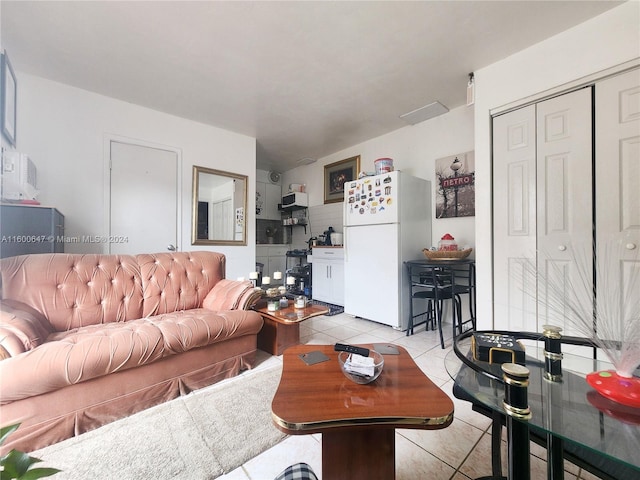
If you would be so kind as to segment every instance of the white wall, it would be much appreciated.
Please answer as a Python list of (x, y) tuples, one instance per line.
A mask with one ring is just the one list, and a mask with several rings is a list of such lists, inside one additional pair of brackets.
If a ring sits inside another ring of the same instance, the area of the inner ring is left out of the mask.
[[(284, 172), (283, 183), (285, 187), (292, 183), (306, 183), (309, 196), (312, 230), (308, 237), (320, 234), (331, 225), (337, 231), (342, 231), (342, 213), (331, 204), (324, 206), (324, 166), (360, 154), (362, 171), (375, 171), (374, 162), (377, 158), (388, 157), (393, 158), (395, 169), (431, 181), (432, 185), (432, 239), (424, 239), (424, 246), (429, 247), (434, 244), (446, 233), (451, 233), (458, 241), (460, 245), (475, 245), (474, 217), (466, 217), (443, 219), (435, 219), (435, 160), (444, 157), (473, 150), (474, 132), (472, 107), (460, 107), (444, 115), (410, 126), (405, 127), (385, 135), (375, 138), (320, 159), (316, 163)], [(322, 210), (327, 210), (327, 215), (319, 215)]]
[(640, 57), (640, 2), (630, 1), (597, 17), (492, 65), (475, 72), (476, 91), (475, 118), (476, 202), (476, 231), (478, 302), (478, 328), (492, 328), (493, 308), (492, 272), (491, 163), (491, 148), (490, 111), (496, 108), (568, 83)]
[[(226, 246), (197, 247), (191, 245), (192, 166), (196, 165), (231, 171), (249, 176), (248, 192), (255, 192), (256, 150), (255, 139), (145, 108), (37, 77), (16, 72), (18, 83), (17, 150), (28, 154), (38, 167), (39, 200), (42, 204), (56, 207), (65, 215), (66, 235), (104, 235), (106, 210), (105, 201), (105, 138), (112, 136), (123, 137), (179, 150), (182, 160), (180, 205), (182, 228), (179, 234), (179, 251), (206, 250), (223, 252), (227, 257), (227, 278), (245, 276), (255, 268), (255, 195), (248, 195), (247, 223), (248, 231), (248, 247)], [(64, 250), (72, 253), (96, 251), (101, 246), (82, 244), (70, 244)]]

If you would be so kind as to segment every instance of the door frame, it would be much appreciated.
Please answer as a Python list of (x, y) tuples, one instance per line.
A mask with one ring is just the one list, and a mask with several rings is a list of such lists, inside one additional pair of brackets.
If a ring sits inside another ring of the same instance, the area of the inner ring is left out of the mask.
[[(182, 216), (182, 193), (183, 189), (182, 178), (182, 151), (180, 148), (162, 144), (119, 135), (106, 133), (104, 136), (103, 143), (103, 158), (104, 184), (103, 188), (104, 194), (103, 230), (107, 239), (111, 233), (111, 144), (114, 142), (135, 146), (167, 151), (175, 154), (177, 161), (176, 190), (176, 251), (182, 251), (182, 233), (183, 227)], [(111, 247), (109, 242), (105, 242), (103, 248), (103, 253), (110, 254)]]

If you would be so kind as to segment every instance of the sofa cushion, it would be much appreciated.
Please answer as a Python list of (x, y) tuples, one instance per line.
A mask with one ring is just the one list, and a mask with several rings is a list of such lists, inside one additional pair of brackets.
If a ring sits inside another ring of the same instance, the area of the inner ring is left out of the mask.
[(31, 306), (47, 318), (55, 331), (64, 331), (90, 325), (142, 318), (142, 287), (140, 281), (140, 273), (135, 257), (126, 255), (72, 254), (63, 254), (59, 253), (16, 256), (0, 260), (0, 270), (2, 277), (3, 299), (17, 300)]
[(255, 289), (251, 281), (235, 281), (226, 279), (222, 279), (217, 283), (204, 299), (202, 304), (203, 308), (214, 311), (234, 310), (239, 308), (240, 301), (247, 292)]
[(164, 344), (161, 332), (154, 324), (144, 319), (125, 322), (89, 326), (51, 334), (47, 342), (37, 348), (12, 357), (0, 362), (0, 404), (44, 393), (114, 372), (139, 366), (162, 358), (164, 351)]
[(263, 324), (262, 318), (257, 312), (240, 310), (221, 312), (214, 312), (204, 309), (194, 309), (144, 319), (84, 327), (65, 332), (53, 332), (46, 343), (33, 350), (22, 353), (0, 362), (0, 404), (44, 393), (111, 373), (147, 364), (165, 357), (244, 335), (257, 335)]
[(195, 308), (200, 308), (205, 297), (218, 281), (225, 277), (225, 258), (223, 254), (204, 251), (178, 252), (136, 255), (140, 268), (144, 300), (142, 316), (146, 317)]
[(245, 335), (256, 335), (261, 330), (263, 322), (261, 316), (253, 311), (235, 310), (231, 311), (215, 312), (203, 308), (165, 314), (148, 318), (147, 320), (152, 323), (161, 331), (164, 343), (164, 356), (181, 353), (192, 349), (223, 341), (233, 337), (237, 337)]

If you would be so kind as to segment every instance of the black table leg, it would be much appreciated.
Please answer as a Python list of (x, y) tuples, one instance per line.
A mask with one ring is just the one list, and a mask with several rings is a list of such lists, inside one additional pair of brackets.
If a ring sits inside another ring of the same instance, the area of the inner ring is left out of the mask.
[(529, 426), (526, 422), (531, 416), (531, 412), (528, 406), (529, 371), (526, 367), (512, 363), (506, 363), (502, 365), (503, 376), (505, 383), (505, 397), (503, 403), (506, 416), (508, 454), (508, 480), (530, 480), (530, 443)]

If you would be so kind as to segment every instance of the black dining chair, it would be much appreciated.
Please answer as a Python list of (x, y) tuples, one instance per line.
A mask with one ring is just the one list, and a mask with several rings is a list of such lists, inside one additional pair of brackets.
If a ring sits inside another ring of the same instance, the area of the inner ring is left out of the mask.
[[(452, 288), (452, 292), (455, 298), (455, 311), (453, 317), (453, 337), (461, 334), (468, 329), (476, 330), (476, 306), (475, 263), (468, 264), (453, 265), (447, 266), (450, 273)], [(462, 295), (468, 295), (469, 317), (463, 321), (462, 312)]]
[[(455, 336), (470, 328), (475, 330), (475, 267), (473, 263), (463, 262), (465, 263), (444, 262), (437, 264), (428, 264), (412, 262), (406, 262), (411, 283), (410, 316), (406, 335), (412, 335), (415, 327), (425, 323), (426, 329), (438, 327), (441, 347), (445, 348), (442, 327), (443, 313), (445, 301), (450, 301), (452, 306), (452, 335)], [(414, 299), (423, 299), (427, 301), (426, 310), (417, 314), (414, 310)], [(462, 300), (464, 295), (468, 295), (469, 313), (469, 318), (463, 321)], [(416, 318), (421, 320), (416, 324)]]
[[(437, 266), (429, 265), (422, 265), (418, 268), (413, 267), (409, 264), (406, 265), (410, 269), (411, 287), (411, 303), (409, 325), (407, 331), (407, 335), (412, 335), (415, 327), (424, 323), (426, 330), (438, 328), (442, 348), (444, 348), (444, 342), (442, 328), (442, 319), (444, 307), (444, 301), (452, 299), (453, 291), (450, 278), (450, 275)], [(423, 299), (427, 301), (426, 310), (422, 312), (414, 313), (413, 304), (414, 299)], [(414, 321), (422, 316), (422, 321), (417, 323)], [(454, 312), (458, 310), (458, 308), (454, 308)], [(454, 304), (457, 300), (454, 297)]]

